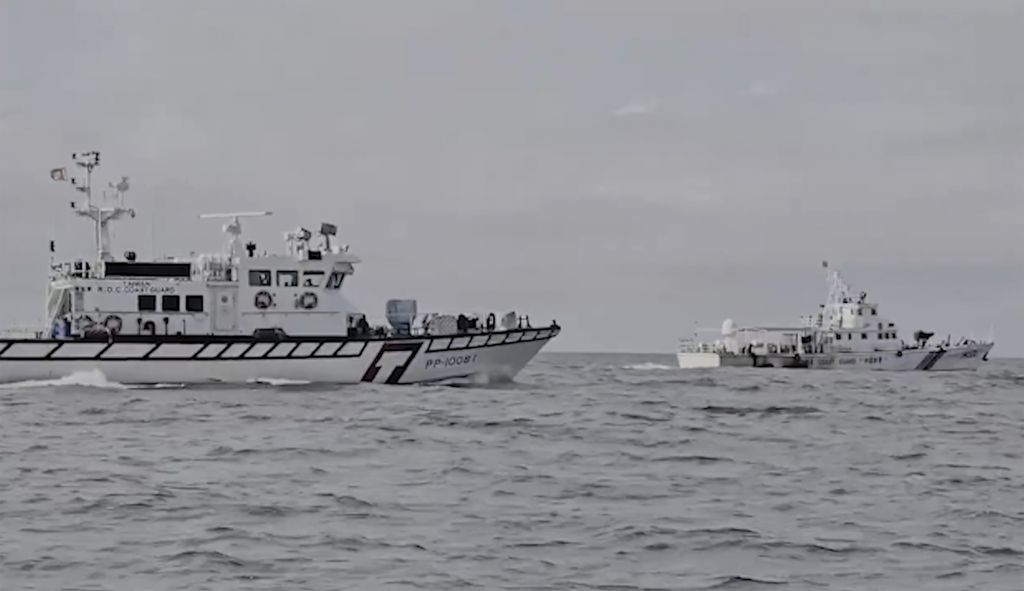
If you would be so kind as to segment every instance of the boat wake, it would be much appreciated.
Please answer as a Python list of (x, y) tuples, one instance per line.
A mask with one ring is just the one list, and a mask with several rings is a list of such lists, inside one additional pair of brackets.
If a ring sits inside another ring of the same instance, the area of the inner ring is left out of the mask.
[(23, 389), (46, 388), (75, 387), (82, 387), (113, 390), (128, 390), (132, 387), (120, 383), (109, 381), (103, 373), (98, 370), (75, 372), (67, 376), (55, 379), (35, 380), (29, 380), (18, 382), (0, 383), (0, 389)]
[(121, 391), (128, 390), (146, 390), (181, 389), (187, 386), (183, 383), (126, 384), (109, 380), (101, 371), (95, 370), (76, 372), (60, 378), (39, 380), (28, 380), (16, 382), (0, 383), (0, 390), (17, 390), (47, 388), (67, 388), (71, 387)]

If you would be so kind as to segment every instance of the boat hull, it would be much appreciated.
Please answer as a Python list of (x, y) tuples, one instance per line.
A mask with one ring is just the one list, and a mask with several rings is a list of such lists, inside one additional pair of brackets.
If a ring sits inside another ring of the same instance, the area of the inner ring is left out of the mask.
[(812, 369), (840, 369), (906, 371), (943, 371), (976, 370), (987, 360), (987, 356), (994, 345), (990, 343), (974, 343), (966, 345), (895, 351), (806, 355), (807, 366)]
[(174, 339), (117, 338), (112, 341), (62, 340), (0, 340), (0, 383), (62, 378), (76, 373), (99, 371), (109, 380), (126, 384), (167, 383), (240, 383), (262, 379), (272, 379), (330, 383), (354, 383), (365, 382), (395, 384), (428, 383), (462, 378), (483, 381), (512, 380), (560, 330), (554, 327), (541, 329), (522, 329), (475, 334), (413, 337), (356, 339), (291, 338), (269, 341), (209, 337), (205, 339), (194, 337)]
[(682, 352), (677, 355), (680, 367), (685, 369), (727, 367), (751, 367), (868, 370), (909, 371), (952, 371), (975, 370), (983, 364), (994, 345), (990, 343), (971, 343), (965, 345), (896, 351), (860, 352), (812, 354), (798, 357), (793, 355), (767, 355), (757, 356), (756, 360), (750, 356), (725, 353), (694, 353)]

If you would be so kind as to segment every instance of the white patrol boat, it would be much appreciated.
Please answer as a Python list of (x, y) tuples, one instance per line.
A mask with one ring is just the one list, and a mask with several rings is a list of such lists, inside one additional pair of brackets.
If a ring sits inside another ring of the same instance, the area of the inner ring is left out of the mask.
[(788, 327), (772, 326), (739, 328), (731, 319), (724, 320), (719, 339), (702, 341), (697, 338), (681, 340), (677, 355), (680, 368), (741, 367), (810, 368), (817, 369), (934, 370), (975, 370), (986, 360), (994, 344), (991, 340), (983, 341), (965, 338), (953, 343), (951, 338), (929, 345), (934, 333), (916, 331), (913, 345), (901, 341), (896, 324), (879, 315), (877, 304), (869, 302), (865, 291), (855, 295), (837, 270), (828, 274), (829, 290), (828, 298), (817, 315), (805, 317), (800, 325)]
[[(499, 319), (494, 316), (419, 314), (415, 300), (391, 300), (386, 305), (387, 327), (372, 327), (341, 290), (360, 260), (345, 246), (335, 244), (336, 226), (323, 223), (317, 236), (303, 228), (286, 234), (287, 250), (281, 254), (258, 254), (255, 243), (241, 243), (241, 219), (270, 213), (252, 212), (200, 216), (227, 219), (223, 229), (229, 236), (226, 252), (183, 259), (141, 261), (129, 250), (120, 260), (111, 255), (109, 224), (135, 212), (125, 206), (128, 179), (111, 186), (115, 193), (95, 204), (91, 184), (92, 172), (99, 163), (99, 152), (72, 155), (78, 166), (87, 173), (84, 182), (72, 181), (84, 195), (84, 203), (71, 204), (77, 214), (94, 221), (98, 257), (51, 265), (44, 328), (25, 334), (0, 338), (0, 383), (57, 378), (98, 369), (107, 379), (124, 383), (244, 382), (264, 378), (315, 382), (408, 384), (458, 379), (508, 380), (517, 374), (560, 330), (558, 324), (532, 328), (528, 317), (509, 313)], [(67, 180), (66, 169), (51, 170), (53, 180)]]

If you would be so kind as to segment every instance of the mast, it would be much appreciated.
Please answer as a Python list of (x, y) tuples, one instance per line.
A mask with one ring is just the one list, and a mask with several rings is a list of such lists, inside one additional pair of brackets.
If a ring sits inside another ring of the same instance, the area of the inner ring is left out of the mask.
[(135, 210), (125, 207), (125, 194), (129, 188), (128, 177), (122, 177), (120, 182), (116, 185), (112, 184), (108, 185), (115, 190), (117, 198), (113, 204), (94, 204), (91, 191), (91, 178), (93, 170), (100, 165), (100, 153), (96, 151), (80, 153), (73, 153), (72, 158), (77, 166), (86, 170), (86, 180), (84, 185), (79, 185), (76, 178), (70, 180), (78, 191), (85, 194), (85, 204), (72, 202), (72, 207), (76, 214), (94, 220), (94, 238), (98, 262), (107, 262), (113, 260), (110, 250), (110, 239), (109, 226), (110, 222), (115, 221), (126, 215), (135, 218)]
[(850, 290), (849, 286), (842, 277), (839, 271), (835, 269), (830, 269), (828, 261), (823, 261), (822, 266), (826, 271), (827, 275), (828, 289), (828, 295), (822, 313), (824, 320), (831, 326), (837, 323), (841, 323), (842, 312), (841, 311), (841, 306), (848, 301)]

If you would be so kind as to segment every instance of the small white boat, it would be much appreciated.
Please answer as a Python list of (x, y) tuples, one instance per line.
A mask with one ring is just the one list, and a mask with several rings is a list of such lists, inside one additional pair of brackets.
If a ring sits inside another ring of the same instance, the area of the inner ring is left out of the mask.
[(899, 330), (895, 323), (879, 315), (879, 305), (868, 301), (865, 291), (855, 295), (837, 270), (828, 274), (829, 290), (828, 298), (817, 314), (804, 318), (800, 325), (787, 327), (773, 326), (737, 327), (731, 319), (724, 321), (718, 339), (702, 340), (696, 337), (682, 340), (677, 355), (680, 368), (758, 367), (829, 369), (920, 370), (974, 370), (987, 360), (994, 343), (990, 340), (960, 339), (955, 342), (950, 338), (938, 343), (932, 343), (933, 333), (916, 330), (913, 343), (909, 344), (900, 339)]
[[(98, 256), (93, 260), (80, 259), (64, 263), (51, 262), (44, 325), (30, 334), (0, 338), (0, 383), (59, 378), (75, 373), (99, 370), (107, 379), (124, 383), (244, 382), (261, 378), (339, 383), (370, 382), (404, 384), (463, 379), (494, 381), (511, 379), (561, 330), (556, 323), (534, 328), (528, 317), (510, 313), (501, 316), (420, 314), (415, 300), (392, 299), (385, 308), (389, 325), (373, 327), (344, 294), (343, 286), (361, 259), (335, 242), (336, 226), (322, 223), (317, 236), (303, 228), (286, 234), (287, 251), (276, 254), (258, 254), (255, 243), (241, 243), (241, 219), (271, 214), (258, 212), (205, 215), (201, 218), (227, 219), (228, 246), (223, 253), (141, 262), (131, 250), (118, 260), (110, 252), (109, 224), (135, 212), (125, 206), (128, 178), (113, 186), (114, 197), (99, 205), (93, 202), (91, 176), (100, 159), (97, 151), (72, 156), (87, 176), (82, 183), (73, 179), (85, 202), (72, 205), (76, 213), (94, 222)], [(66, 169), (53, 169), (53, 180), (68, 180)]]

